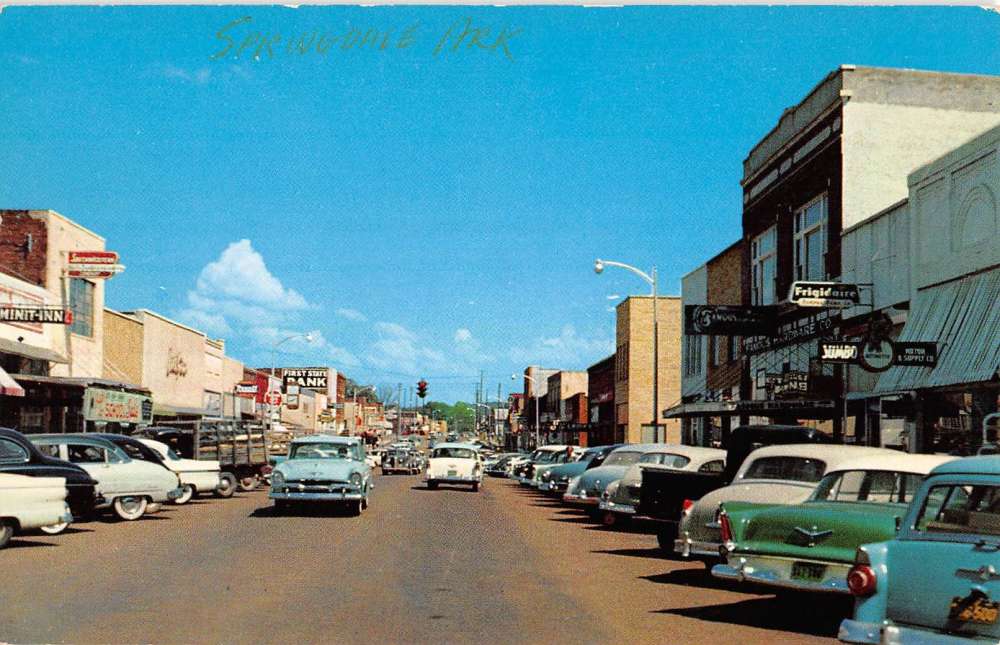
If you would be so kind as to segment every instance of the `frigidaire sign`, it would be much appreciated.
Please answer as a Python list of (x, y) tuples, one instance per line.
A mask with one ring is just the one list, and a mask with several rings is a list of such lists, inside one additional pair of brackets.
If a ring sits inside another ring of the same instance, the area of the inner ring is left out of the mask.
[(770, 335), (774, 331), (776, 323), (775, 308), (768, 306), (702, 305), (686, 305), (684, 334), (689, 335), (722, 335), (745, 336)]
[(860, 304), (860, 294), (858, 284), (845, 284), (830, 282), (811, 282), (797, 281), (792, 284), (789, 294), (789, 301), (802, 307), (814, 307), (845, 308)]

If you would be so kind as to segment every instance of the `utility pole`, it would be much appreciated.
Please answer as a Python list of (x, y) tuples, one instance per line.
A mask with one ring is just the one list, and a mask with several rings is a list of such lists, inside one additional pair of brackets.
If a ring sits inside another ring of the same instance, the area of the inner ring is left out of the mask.
[(396, 433), (395, 440), (399, 442), (400, 436), (402, 417), (402, 411), (401, 407), (400, 402), (402, 398), (402, 384), (398, 382), (397, 387), (397, 410), (396, 429)]

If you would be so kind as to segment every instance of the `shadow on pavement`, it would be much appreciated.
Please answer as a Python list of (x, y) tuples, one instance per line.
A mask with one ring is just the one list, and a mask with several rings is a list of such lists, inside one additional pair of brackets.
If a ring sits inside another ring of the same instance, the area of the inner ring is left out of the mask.
[(9, 542), (6, 549), (27, 548), (44, 547), (53, 547), (58, 545), (50, 542), (45, 542), (29, 541), (19, 537), (16, 537)]
[[(773, 595), (773, 590), (765, 591), (751, 585), (722, 580), (712, 576), (704, 566), (700, 566), (698, 562), (699, 566), (695, 567), (673, 570), (665, 573), (646, 576), (640, 576), (640, 578), (659, 584), (666, 584), (722, 590), (757, 595)], [(665, 558), (677, 562), (685, 561), (678, 557)]]
[[(657, 610), (652, 613), (669, 614), (713, 622), (736, 624), (770, 630), (777, 630), (818, 636), (835, 637), (841, 620), (850, 615), (850, 610), (844, 602), (829, 603), (829, 598), (814, 598), (807, 594), (803, 598), (794, 600), (786, 597), (769, 597), (746, 600), (734, 603), (696, 607)], [(836, 598), (841, 601), (846, 599)]]
[(465, 485), (466, 486), (458, 485), (447, 485), (439, 484), (438, 489), (431, 489), (423, 485), (416, 486), (412, 486), (410, 490), (425, 492), (437, 492), (437, 493), (450, 491), (471, 493), (476, 492), (472, 490), (471, 486)]
[(260, 507), (251, 512), (248, 517), (255, 518), (300, 517), (353, 517), (349, 510), (341, 506), (318, 504), (312, 505), (303, 505), (299, 507), (294, 507), (279, 510), (273, 506), (268, 506)]
[(650, 548), (615, 549), (599, 550), (594, 550), (590, 553), (599, 554), (605, 554), (632, 557), (649, 558), (661, 560), (666, 559), (664, 552), (658, 547)]
[(584, 524), (593, 524), (593, 520), (586, 516), (578, 516), (576, 517), (559, 517), (549, 518), (550, 521), (565, 523)]

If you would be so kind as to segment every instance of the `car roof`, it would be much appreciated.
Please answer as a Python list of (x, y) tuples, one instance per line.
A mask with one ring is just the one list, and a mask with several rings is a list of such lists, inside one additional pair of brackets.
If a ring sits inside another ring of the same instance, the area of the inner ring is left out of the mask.
[(465, 448), (473, 450), (479, 450), (479, 445), (463, 442), (444, 442), (435, 445), (434, 450), (442, 448)]
[(913, 454), (897, 451), (892, 451), (896, 454), (864, 456), (843, 461), (833, 468), (828, 468), (827, 472), (857, 470), (879, 470), (926, 474), (942, 464), (956, 460), (955, 456), (941, 455)]
[(349, 445), (360, 443), (361, 439), (358, 437), (349, 437), (330, 435), (307, 435), (293, 438), (292, 443), (335, 443)]
[(68, 443), (87, 444), (102, 447), (110, 445), (114, 446), (114, 442), (110, 440), (92, 433), (68, 433), (64, 434), (60, 433), (51, 433), (49, 434), (32, 434), (26, 436), (32, 441), (39, 439), (46, 443)]
[(702, 461), (725, 460), (727, 453), (725, 450), (706, 447), (677, 444), (658, 444), (662, 446), (662, 450), (657, 449), (650, 452), (677, 454), (687, 457), (693, 461)]
[(881, 448), (836, 444), (807, 443), (803, 444), (786, 444), (766, 446), (757, 449), (750, 453), (744, 461), (736, 477), (741, 478), (743, 473), (747, 471), (754, 461), (766, 457), (797, 457), (821, 460), (825, 463), (827, 471), (837, 468), (841, 463), (854, 459), (884, 455), (890, 455), (897, 451)]
[(994, 455), (978, 456), (956, 459), (939, 466), (933, 470), (931, 474), (981, 474), (1000, 475), (1000, 456)]
[(664, 449), (671, 446), (671, 444), (657, 443), (651, 443), (647, 444), (624, 444), (613, 450), (612, 453), (621, 451), (624, 452), (638, 452), (643, 453), (655, 451), (659, 449)]

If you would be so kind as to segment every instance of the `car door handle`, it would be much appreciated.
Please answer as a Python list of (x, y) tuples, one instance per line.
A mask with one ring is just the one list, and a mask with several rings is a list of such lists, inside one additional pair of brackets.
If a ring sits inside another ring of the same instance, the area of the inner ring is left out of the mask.
[(993, 565), (983, 565), (977, 569), (965, 568), (960, 568), (956, 570), (956, 575), (961, 577), (978, 579), (984, 581), (988, 581), (1000, 579), (1000, 574)]

